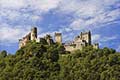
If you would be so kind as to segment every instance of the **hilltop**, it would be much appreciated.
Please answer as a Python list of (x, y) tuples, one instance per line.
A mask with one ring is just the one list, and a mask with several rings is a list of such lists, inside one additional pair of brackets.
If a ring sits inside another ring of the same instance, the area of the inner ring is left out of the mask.
[(64, 50), (64, 46), (56, 43), (51, 45), (41, 43), (33, 42), (31, 42), (31, 41), (27, 43), (27, 45), (21, 48), (13, 55), (5, 55), (7, 54), (6, 51), (1, 52), (0, 56), (2, 56), (0, 59), (0, 80), (119, 80), (120, 68), (120, 53), (117, 52), (113, 49), (106, 48), (100, 49), (95, 49), (91, 46), (84, 47), (82, 50), (77, 50), (70, 53)]
[(62, 34), (63, 33), (55, 32), (54, 37), (53, 39), (52, 36), (50, 34), (46, 34), (46, 36), (42, 37), (38, 37), (38, 32), (37, 34), (38, 30), (37, 32), (37, 27), (33, 27), (29, 33), (30, 34), (25, 35), (23, 38), (19, 39), (19, 48), (21, 48), (25, 46), (26, 46), (26, 44), (30, 41), (39, 42), (40, 43), (45, 42), (49, 45), (51, 45), (57, 43), (58, 43), (64, 46), (65, 50), (66, 51), (73, 52), (71, 51), (77, 50), (81, 50), (85, 47), (87, 46), (91, 46), (96, 49), (100, 48), (99, 47), (99, 43), (96, 43), (92, 44), (91, 34), (92, 36), (91, 31), (86, 32), (82, 32), (73, 39), (73, 41), (69, 42), (63, 43)]

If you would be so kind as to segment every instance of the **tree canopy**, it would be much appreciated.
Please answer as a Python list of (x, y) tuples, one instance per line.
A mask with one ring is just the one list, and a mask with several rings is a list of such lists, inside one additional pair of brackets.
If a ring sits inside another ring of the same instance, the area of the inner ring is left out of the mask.
[(29, 42), (26, 46), (18, 50), (17, 51), (14, 55), (7, 55), (7, 52), (5, 51), (0, 52), (0, 80), (120, 80), (120, 53), (115, 51), (114, 49), (105, 48), (101, 49), (94, 49), (90, 46), (82, 48), (84, 49), (82, 50), (78, 50), (74, 51), (71, 53), (69, 53), (65, 51), (63, 46), (59, 44), (45, 45), (43, 43)]

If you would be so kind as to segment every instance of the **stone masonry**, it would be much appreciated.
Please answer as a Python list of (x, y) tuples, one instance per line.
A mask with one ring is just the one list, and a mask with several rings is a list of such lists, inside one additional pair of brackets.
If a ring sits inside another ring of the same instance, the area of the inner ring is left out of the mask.
[(82, 50), (83, 47), (91, 45), (94, 47), (92, 48), (98, 49), (99, 48), (99, 44), (98, 43), (92, 44), (91, 43), (91, 32), (90, 31), (86, 32), (81, 32), (80, 35), (76, 36), (74, 40), (72, 42), (66, 43), (62, 43), (62, 34), (60, 33), (55, 33), (54, 38), (55, 38), (55, 42), (52, 38), (50, 34), (49, 36), (48, 34), (43, 38), (37, 38), (37, 28), (35, 27), (34, 26), (31, 30), (31, 32), (21, 39), (19, 39), (19, 48), (21, 48), (26, 45), (28, 41), (32, 41), (41, 42), (41, 40), (46, 40), (46, 42), (50, 45), (54, 43), (58, 43), (64, 46), (64, 47), (66, 51), (70, 51), (70, 52), (75, 50), (79, 50), (77, 49)]

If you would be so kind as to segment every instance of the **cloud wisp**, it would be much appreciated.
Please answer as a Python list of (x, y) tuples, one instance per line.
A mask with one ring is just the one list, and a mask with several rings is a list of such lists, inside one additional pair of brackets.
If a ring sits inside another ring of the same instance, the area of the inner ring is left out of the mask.
[[(49, 10), (56, 8), (60, 0), (42, 0), (44, 1), (38, 0), (19, 0), (19, 2), (16, 0), (0, 0), (0, 29), (1, 27), (0, 32), (0, 36), (1, 36), (0, 40), (0, 44), (7, 45), (9, 44), (18, 42), (18, 39), (22, 37), (24, 35), (30, 30), (31, 26), (37, 26), (36, 23), (42, 20), (42, 14), (44, 14), (48, 12), (49, 12)], [(38, 28), (41, 30), (41, 27)]]
[[(58, 12), (65, 14), (71, 14), (75, 17), (72, 19), (72, 23), (68, 26), (74, 30), (92, 30), (92, 29), (104, 27), (104, 25), (109, 24), (107, 23), (111, 24), (115, 22), (119, 22), (120, 18), (119, 16), (120, 14), (120, 7), (119, 9), (120, 5), (119, 7), (120, 1), (118, 0), (111, 0), (113, 1), (107, 0), (102, 0), (104, 1), (98, 0), (74, 0), (70, 1), (71, 0), (67, 0), (63, 1), (59, 7)], [(68, 3), (69, 2), (69, 5)]]

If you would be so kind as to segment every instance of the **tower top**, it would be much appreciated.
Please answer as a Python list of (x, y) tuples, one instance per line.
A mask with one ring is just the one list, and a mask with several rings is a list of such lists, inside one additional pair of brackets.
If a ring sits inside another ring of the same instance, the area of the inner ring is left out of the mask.
[(91, 34), (91, 31), (87, 31), (89, 32), (82, 32), (79, 34), (83, 35), (87, 34)]
[(61, 35), (61, 33), (57, 33), (59, 32), (55, 33), (55, 36)]
[(37, 29), (37, 27), (32, 27), (31, 30), (33, 30)]

